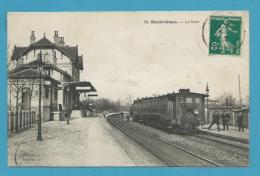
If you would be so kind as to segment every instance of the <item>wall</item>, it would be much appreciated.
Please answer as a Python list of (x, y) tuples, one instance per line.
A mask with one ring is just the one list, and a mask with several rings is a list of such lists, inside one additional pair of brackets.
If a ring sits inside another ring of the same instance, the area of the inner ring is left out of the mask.
[[(72, 76), (73, 75), (72, 66), (72, 62), (70, 58), (60, 52), (59, 50), (55, 49), (33, 49), (35, 50), (30, 50), (27, 54), (22, 57), (23, 59), (23, 64), (25, 64), (33, 61), (37, 59), (40, 52), (41, 50), (42, 54), (43, 60), (45, 63), (53, 64), (56, 65), (56, 66), (64, 71), (65, 71)], [(54, 58), (55, 54), (54, 54), (56, 51), (56, 64)]]

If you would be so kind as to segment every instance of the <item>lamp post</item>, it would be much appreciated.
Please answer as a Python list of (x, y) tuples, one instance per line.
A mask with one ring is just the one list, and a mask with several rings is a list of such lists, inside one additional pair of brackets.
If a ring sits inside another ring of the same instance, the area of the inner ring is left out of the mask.
[[(69, 121), (68, 110), (65, 115), (66, 120), (67, 124), (68, 125), (69, 125)], [(68, 94), (69, 92), (70, 100), (70, 108), (71, 106), (71, 100), (70, 87), (68, 85), (67, 90)]]
[(84, 117), (86, 117), (86, 93), (85, 91), (84, 96), (83, 106), (83, 110), (84, 114), (83, 112)]
[(41, 98), (42, 94), (42, 82), (41, 84), (42, 80), (42, 66), (41, 68), (42, 64), (42, 55), (41, 50), (38, 56), (40, 58), (38, 58), (40, 62), (38, 67), (39, 71), (39, 106), (38, 121), (38, 130), (37, 141), (42, 141), (41, 123), (42, 118), (41, 115), (41, 100), (42, 96)]
[(209, 92), (208, 81), (207, 83), (206, 88), (205, 92), (206, 90), (207, 100), (207, 106), (206, 110), (207, 108), (206, 115), (206, 125), (208, 121), (208, 104), (209, 96)]

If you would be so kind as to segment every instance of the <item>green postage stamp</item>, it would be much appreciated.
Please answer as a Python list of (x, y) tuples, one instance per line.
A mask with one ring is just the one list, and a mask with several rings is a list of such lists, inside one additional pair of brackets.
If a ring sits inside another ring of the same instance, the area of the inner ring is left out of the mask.
[(210, 33), (209, 38), (210, 36), (209, 50), (209, 54), (234, 55), (240, 55), (241, 39), (241, 27), (242, 19), (241, 17), (225, 16), (211, 16), (210, 19)]

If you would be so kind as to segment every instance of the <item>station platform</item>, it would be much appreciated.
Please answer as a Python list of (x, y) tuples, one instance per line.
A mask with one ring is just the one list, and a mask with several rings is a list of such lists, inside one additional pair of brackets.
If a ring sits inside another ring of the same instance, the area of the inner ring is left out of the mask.
[(212, 135), (214, 136), (223, 137), (223, 138), (239, 142), (247, 144), (249, 144), (249, 130), (246, 128), (244, 128), (244, 132), (238, 130), (238, 127), (230, 126), (228, 132), (226, 129), (224, 132), (222, 124), (221, 126), (220, 124), (220, 131), (218, 131), (217, 126), (215, 123), (211, 128), (212, 129), (208, 129), (208, 127), (209, 125), (200, 126), (199, 129), (201, 133), (206, 134)]
[(117, 139), (112, 134), (113, 128), (109, 125), (105, 119), (92, 117), (86, 118), (76, 117), (80, 114), (74, 113), (69, 125), (64, 121), (49, 121), (42, 124), (42, 133), (43, 141), (36, 141), (37, 126), (33, 127), (8, 139), (8, 166), (52, 166), (56, 167), (65, 166), (71, 167), (113, 166), (135, 166), (135, 163), (130, 158), (123, 148), (119, 144)]

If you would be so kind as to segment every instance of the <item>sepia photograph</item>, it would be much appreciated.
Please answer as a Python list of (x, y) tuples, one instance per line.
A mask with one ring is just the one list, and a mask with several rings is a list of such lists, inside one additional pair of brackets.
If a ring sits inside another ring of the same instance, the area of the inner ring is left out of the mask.
[(250, 123), (249, 84), (250, 63), (249, 46), (249, 11), (136, 11), (112, 12), (101, 11), (99, 12), (8, 12), (7, 17), (7, 100), (8, 108), (7, 112), (8, 126), (8, 167), (37, 167), (41, 166), (54, 167), (108, 167), (112, 166), (125, 167), (162, 167), (250, 167), (249, 150)]

